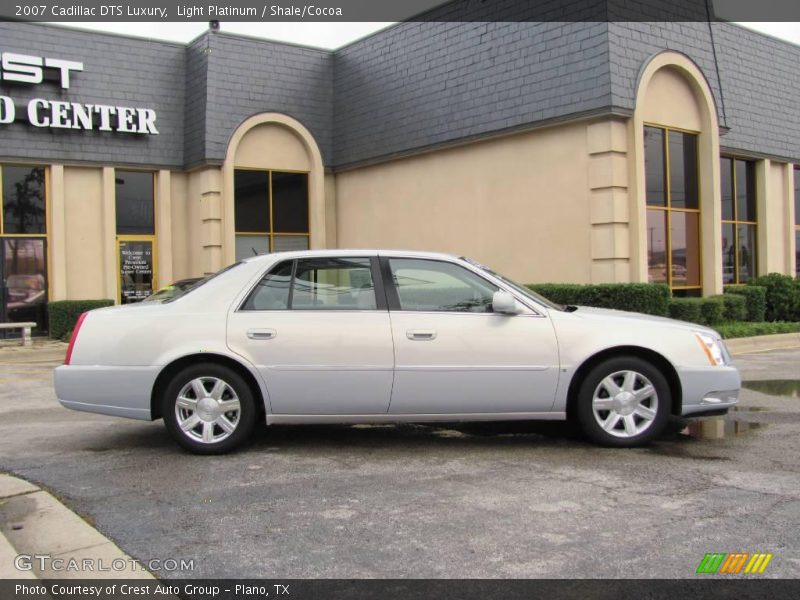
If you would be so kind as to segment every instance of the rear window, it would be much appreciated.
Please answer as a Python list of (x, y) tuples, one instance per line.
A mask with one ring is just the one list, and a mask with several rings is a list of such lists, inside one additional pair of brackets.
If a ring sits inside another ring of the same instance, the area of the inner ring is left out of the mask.
[(174, 301), (184, 297), (219, 276), (241, 265), (243, 261), (239, 261), (230, 265), (203, 279), (197, 282), (187, 289), (183, 290), (177, 290), (176, 295), (163, 301), (164, 304), (174, 302)]

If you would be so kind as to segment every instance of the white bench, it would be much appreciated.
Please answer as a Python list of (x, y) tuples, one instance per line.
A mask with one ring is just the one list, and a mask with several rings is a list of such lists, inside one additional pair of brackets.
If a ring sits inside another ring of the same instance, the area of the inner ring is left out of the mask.
[(31, 330), (38, 325), (34, 322), (17, 322), (15, 323), (0, 323), (0, 330), (5, 330), (22, 329), (22, 346), (32, 346)]

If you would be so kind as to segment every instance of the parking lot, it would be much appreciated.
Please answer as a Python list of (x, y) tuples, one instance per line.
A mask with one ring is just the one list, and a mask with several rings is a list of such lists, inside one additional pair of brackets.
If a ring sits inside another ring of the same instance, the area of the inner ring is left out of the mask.
[(775, 555), (764, 576), (797, 577), (800, 559), (797, 523), (800, 516), (800, 373), (800, 350), (782, 350), (736, 357), (747, 384), (739, 410), (724, 418), (705, 419), (690, 426), (675, 420), (666, 436), (648, 448), (629, 450), (602, 449), (588, 444), (557, 423), (436, 426), (332, 426), (260, 428), (256, 440), (240, 453), (218, 457), (197, 457), (183, 452), (170, 441), (162, 425), (72, 412), (60, 407), (52, 394), (51, 363), (23, 363), (8, 359), (0, 368), (0, 468), (46, 487), (135, 558), (194, 559), (195, 571), (163, 573), (159, 576), (328, 578), (597, 577), (691, 577), (706, 552), (771, 552)]

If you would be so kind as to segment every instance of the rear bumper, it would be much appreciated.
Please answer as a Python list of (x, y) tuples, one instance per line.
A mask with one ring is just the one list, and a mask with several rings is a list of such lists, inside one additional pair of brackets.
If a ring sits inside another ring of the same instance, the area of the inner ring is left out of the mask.
[(159, 367), (124, 367), (63, 365), (56, 368), (54, 372), (54, 386), (57, 399), (64, 407), (75, 410), (143, 420), (151, 420), (150, 398), (154, 383), (159, 371)]
[(701, 368), (679, 369), (678, 373), (681, 380), (683, 401), (680, 415), (685, 416), (716, 411), (723, 412), (738, 403), (741, 381), (738, 369), (732, 366), (716, 367), (709, 366)]

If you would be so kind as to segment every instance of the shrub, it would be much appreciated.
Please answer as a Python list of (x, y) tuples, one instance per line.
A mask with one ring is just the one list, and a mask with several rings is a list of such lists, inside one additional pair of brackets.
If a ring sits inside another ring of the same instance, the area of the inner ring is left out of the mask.
[(671, 318), (694, 323), (700, 323), (702, 319), (702, 313), (701, 309), (703, 298), (674, 298), (669, 301), (668, 310)]
[(800, 332), (800, 322), (727, 322), (716, 325), (715, 329), (726, 339), (741, 337)]
[(725, 294), (731, 294), (743, 296), (746, 302), (746, 321), (761, 322), (765, 321), (766, 305), (766, 288), (760, 286), (750, 285), (744, 286), (732, 286), (725, 288)]
[(725, 304), (723, 299), (718, 296), (712, 296), (701, 299), (700, 307), (702, 323), (706, 325), (714, 325), (721, 322), (725, 319)]
[(51, 338), (58, 339), (68, 338), (80, 314), (86, 311), (102, 307), (114, 305), (114, 300), (104, 299), (99, 300), (68, 300), (51, 302), (48, 304), (49, 322), (49, 330)]
[(729, 293), (718, 296), (717, 297), (722, 299), (724, 306), (724, 317), (725, 321), (747, 321), (747, 300), (744, 295)]
[(674, 319), (711, 326), (725, 321), (725, 304), (723, 299), (719, 296), (712, 296), (704, 298), (673, 298), (669, 304), (669, 316)]
[(754, 279), (749, 283), (766, 288), (766, 309), (765, 320), (770, 321), (790, 321), (795, 319), (800, 305), (800, 289), (795, 284), (794, 279), (790, 276), (777, 273), (771, 273)]
[(621, 284), (530, 284), (528, 287), (556, 303), (588, 306), (615, 309), (663, 316), (667, 314), (670, 292), (668, 286), (664, 284), (629, 283)]

